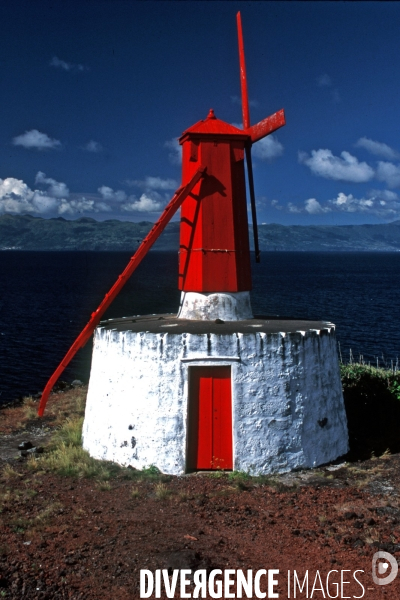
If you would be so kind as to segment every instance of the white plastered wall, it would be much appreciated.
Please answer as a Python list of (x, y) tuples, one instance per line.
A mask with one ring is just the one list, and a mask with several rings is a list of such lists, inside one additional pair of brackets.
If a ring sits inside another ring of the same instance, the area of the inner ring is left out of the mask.
[(330, 328), (319, 331), (268, 334), (261, 332), (228, 335), (156, 333), (108, 330), (100, 327), (96, 330), (91, 373), (83, 432), (84, 446), (94, 457), (140, 468), (155, 464), (164, 473), (179, 475), (186, 471), (186, 449), (188, 374), (190, 366), (230, 365), (232, 374), (233, 440), (234, 469), (254, 474), (280, 472), (327, 463), (348, 451), (347, 425), (343, 401), (334, 329)]

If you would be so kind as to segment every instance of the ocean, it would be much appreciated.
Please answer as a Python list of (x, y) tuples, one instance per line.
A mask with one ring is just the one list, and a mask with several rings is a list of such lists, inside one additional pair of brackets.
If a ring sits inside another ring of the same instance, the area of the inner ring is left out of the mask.
[[(33, 252), (3, 251), (0, 255), (0, 403), (40, 391), (107, 292), (129, 261), (130, 254), (125, 252)], [(400, 253), (328, 253), (264, 252), (260, 264), (252, 263), (253, 284), (252, 305), (254, 314), (327, 320), (336, 324), (336, 333), (343, 361), (347, 362), (351, 353), (356, 361), (362, 354), (364, 361), (394, 367), (400, 354), (400, 305), (398, 298), (400, 283)], [(177, 253), (150, 252), (103, 317), (108, 318), (143, 314), (177, 312), (180, 294), (177, 288)], [(60, 379), (67, 381), (78, 379), (87, 382), (90, 374), (91, 342), (77, 354)]]

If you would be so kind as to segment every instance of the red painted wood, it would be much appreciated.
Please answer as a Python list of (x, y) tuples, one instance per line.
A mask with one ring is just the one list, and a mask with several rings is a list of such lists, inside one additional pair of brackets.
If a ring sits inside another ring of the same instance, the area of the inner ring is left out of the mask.
[(199, 408), (198, 419), (198, 439), (197, 456), (196, 469), (208, 469), (212, 468), (213, 429), (212, 424), (213, 402), (213, 381), (212, 377), (205, 374), (199, 377), (199, 393), (198, 404)]
[(191, 367), (190, 372), (189, 395), (188, 457), (188, 468), (198, 470), (233, 469), (232, 426), (231, 375), (230, 367)]
[(245, 60), (244, 47), (242, 27), (241, 15), (238, 11), (237, 16), (238, 44), (239, 48), (240, 75), (241, 87), (242, 105), (243, 127), (245, 129), (250, 128), (250, 117), (248, 96), (247, 83)]
[(283, 108), (281, 110), (266, 118), (255, 125), (246, 129), (246, 133), (250, 135), (252, 143), (256, 142), (275, 131), (286, 124), (285, 116)]
[(173, 197), (166, 207), (158, 220), (144, 239), (125, 269), (111, 289), (105, 296), (103, 300), (94, 313), (92, 313), (91, 318), (68, 351), (64, 358), (48, 381), (44, 390), (39, 404), (38, 415), (43, 416), (48, 397), (54, 385), (61, 374), (80, 348), (84, 346), (90, 338), (94, 330), (99, 323), (104, 313), (121, 290), (129, 278), (141, 262), (185, 199), (190, 193), (197, 183), (205, 174), (205, 170), (202, 166), (198, 165), (188, 181), (176, 191)]
[[(211, 292), (230, 292), (247, 291), (251, 289), (251, 274), (244, 165), (244, 146), (251, 138), (240, 130), (222, 122), (213, 115), (186, 131), (181, 138), (183, 149), (183, 182), (189, 179), (199, 163), (207, 168), (207, 175), (202, 183), (198, 184), (182, 205), (181, 214), (179, 276), (179, 289), (186, 291)], [(207, 123), (212, 123), (212, 129)]]
[(219, 369), (227, 369), (226, 374), (220, 373), (218, 377), (213, 378), (213, 469), (233, 469), (232, 428), (231, 382), (230, 371), (230, 367), (219, 367)]

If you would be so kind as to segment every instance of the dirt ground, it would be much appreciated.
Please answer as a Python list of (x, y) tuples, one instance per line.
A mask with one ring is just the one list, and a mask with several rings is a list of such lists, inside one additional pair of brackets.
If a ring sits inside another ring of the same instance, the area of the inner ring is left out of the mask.
[[(276, 591), (280, 598), (358, 598), (395, 600), (400, 597), (400, 575), (389, 585), (377, 585), (372, 581), (371, 564), (373, 554), (382, 549), (400, 560), (400, 455), (390, 455), (354, 463), (346, 463), (259, 480), (220, 473), (182, 476), (131, 477), (127, 470), (109, 481), (61, 476), (47, 470), (32, 470), (27, 459), (18, 456), (18, 445), (22, 440), (45, 446), (57, 421), (50, 409), (47, 421), (39, 422), (21, 405), (0, 410), (0, 597), (16, 600), (56, 599), (135, 600), (140, 598), (140, 570), (173, 569), (242, 570), (278, 569)], [(293, 593), (294, 571), (301, 585), (308, 570), (308, 585)], [(267, 591), (266, 576), (261, 578), (261, 590)], [(186, 589), (190, 594), (195, 588), (190, 583)], [(174, 598), (181, 597), (178, 587)], [(161, 597), (166, 598), (163, 586)]]

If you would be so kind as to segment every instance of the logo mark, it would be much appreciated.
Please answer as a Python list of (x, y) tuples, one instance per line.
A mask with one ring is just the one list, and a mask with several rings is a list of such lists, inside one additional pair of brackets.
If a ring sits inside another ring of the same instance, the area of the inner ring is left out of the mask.
[[(388, 552), (380, 551), (375, 553), (372, 560), (372, 575), (374, 583), (378, 585), (386, 585), (394, 581), (398, 573), (398, 564), (396, 558)], [(378, 577), (378, 575), (383, 575), (388, 572), (389, 566), (391, 569), (386, 577)]]

